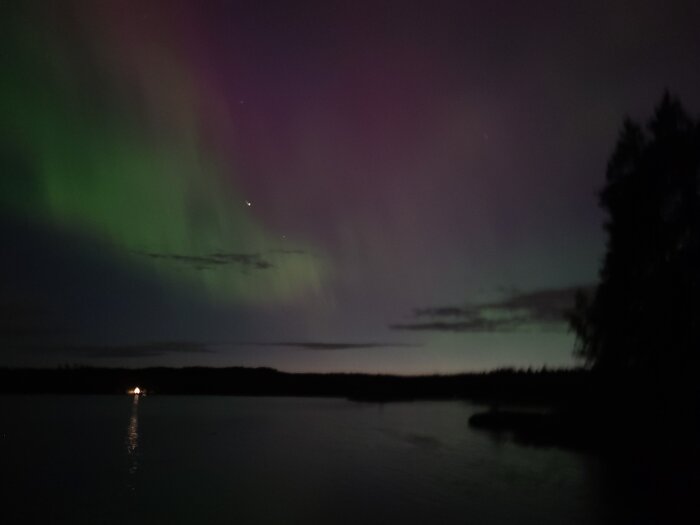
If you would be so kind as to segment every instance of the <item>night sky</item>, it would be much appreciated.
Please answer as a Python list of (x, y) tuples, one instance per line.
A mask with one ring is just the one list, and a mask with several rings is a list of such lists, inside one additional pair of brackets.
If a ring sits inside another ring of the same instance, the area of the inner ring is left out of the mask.
[(572, 304), (573, 289), (594, 285), (605, 243), (596, 192), (603, 185), (606, 164), (625, 115), (645, 121), (667, 88), (695, 115), (700, 107), (700, 3), (692, 1), (521, 2), (505, 1), (304, 2), (132, 0), (3, 1), (0, 35), (0, 365), (52, 366), (74, 362), (99, 366), (208, 365), (270, 366), (287, 371), (456, 372), (507, 366), (570, 366), (573, 342), (560, 313)]

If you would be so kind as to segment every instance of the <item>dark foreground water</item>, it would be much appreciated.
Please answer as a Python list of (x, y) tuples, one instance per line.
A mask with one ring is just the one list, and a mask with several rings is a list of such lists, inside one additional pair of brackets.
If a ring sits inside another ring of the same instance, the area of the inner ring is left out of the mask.
[(526, 447), (470, 429), (466, 421), (477, 408), (465, 402), (357, 403), (339, 399), (206, 397), (0, 396), (0, 425), (2, 510), (3, 523), (139, 524), (216, 523), (359, 523), (587, 524), (621, 522), (621, 481), (596, 457), (563, 450)]

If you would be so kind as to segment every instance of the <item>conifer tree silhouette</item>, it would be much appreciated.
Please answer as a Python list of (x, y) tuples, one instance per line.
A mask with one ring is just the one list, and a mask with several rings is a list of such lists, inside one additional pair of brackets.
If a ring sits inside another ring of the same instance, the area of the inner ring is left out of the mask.
[(700, 122), (687, 114), (678, 99), (666, 92), (646, 128), (630, 120), (625, 121), (607, 169), (605, 186), (600, 193), (600, 205), (607, 215), (605, 226), (608, 238), (598, 286), (591, 297), (579, 293), (574, 310), (569, 315), (570, 326), (577, 335), (577, 353), (596, 369), (617, 372), (638, 372), (671, 378), (691, 369), (697, 374), (700, 352)]

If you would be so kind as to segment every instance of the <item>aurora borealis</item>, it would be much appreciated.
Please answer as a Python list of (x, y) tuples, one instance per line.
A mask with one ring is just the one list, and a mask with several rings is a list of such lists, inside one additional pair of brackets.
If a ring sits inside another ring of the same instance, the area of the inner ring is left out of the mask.
[[(104, 12), (94, 13), (90, 2), (77, 6), (74, 13), (67, 13), (57, 4), (51, 9), (29, 8), (17, 18), (40, 12), (27, 23), (16, 21), (13, 28), (23, 33), (13, 38), (18, 42), (18, 54), (11, 57), (3, 98), (3, 120), (9, 124), (10, 155), (19, 156), (34, 180), (31, 194), (22, 199), (13, 198), (10, 190), (6, 194), (22, 211), (99, 240), (119, 256), (132, 259), (145, 252), (201, 257), (211, 253), (229, 253), (233, 243), (240, 252), (253, 253), (284, 247), (243, 205), (244, 198), (233, 186), (234, 161), (216, 147), (216, 136), (208, 137), (207, 125), (217, 126), (216, 108), (208, 108), (207, 85), (193, 81), (192, 65), (174, 56), (178, 41), (155, 42), (150, 32), (119, 16), (120, 6), (104, 4)], [(241, 279), (239, 272), (203, 271), (182, 272), (184, 279), (199, 280), (210, 292), (245, 299), (291, 295), (318, 282), (322, 266), (298, 257), (275, 257), (276, 271), (258, 280), (254, 274)], [(83, 32), (82, 17), (111, 23), (104, 28), (92, 27), (84, 32), (98, 31), (102, 36), (87, 49), (67, 31)], [(134, 38), (122, 41), (117, 36), (128, 29)], [(44, 47), (50, 50), (49, 56), (40, 52)], [(161, 88), (166, 81), (171, 88)]]
[(642, 1), (632, 13), (622, 1), (564, 7), (559, 1), (517, 7), (510, 2), (276, 2), (116, 0), (7, 1), (0, 26), (0, 231), (5, 252), (0, 268), (0, 364), (80, 362), (134, 366), (157, 364), (247, 365), (311, 371), (446, 372), (505, 366), (569, 365), (573, 339), (551, 308), (565, 305), (571, 290), (594, 282), (604, 241), (595, 193), (624, 115), (645, 116), (666, 87), (677, 93), (692, 111), (700, 107), (700, 40), (696, 35), (700, 11), (693, 2)]

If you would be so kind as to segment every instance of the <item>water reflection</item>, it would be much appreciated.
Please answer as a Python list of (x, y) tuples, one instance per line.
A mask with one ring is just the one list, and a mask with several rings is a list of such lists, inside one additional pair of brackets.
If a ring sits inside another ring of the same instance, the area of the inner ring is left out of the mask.
[(130, 460), (129, 469), (129, 474), (135, 474), (138, 468), (138, 460), (137, 456), (138, 442), (138, 411), (139, 395), (133, 395), (132, 411), (127, 430), (126, 441), (126, 450), (127, 456)]

